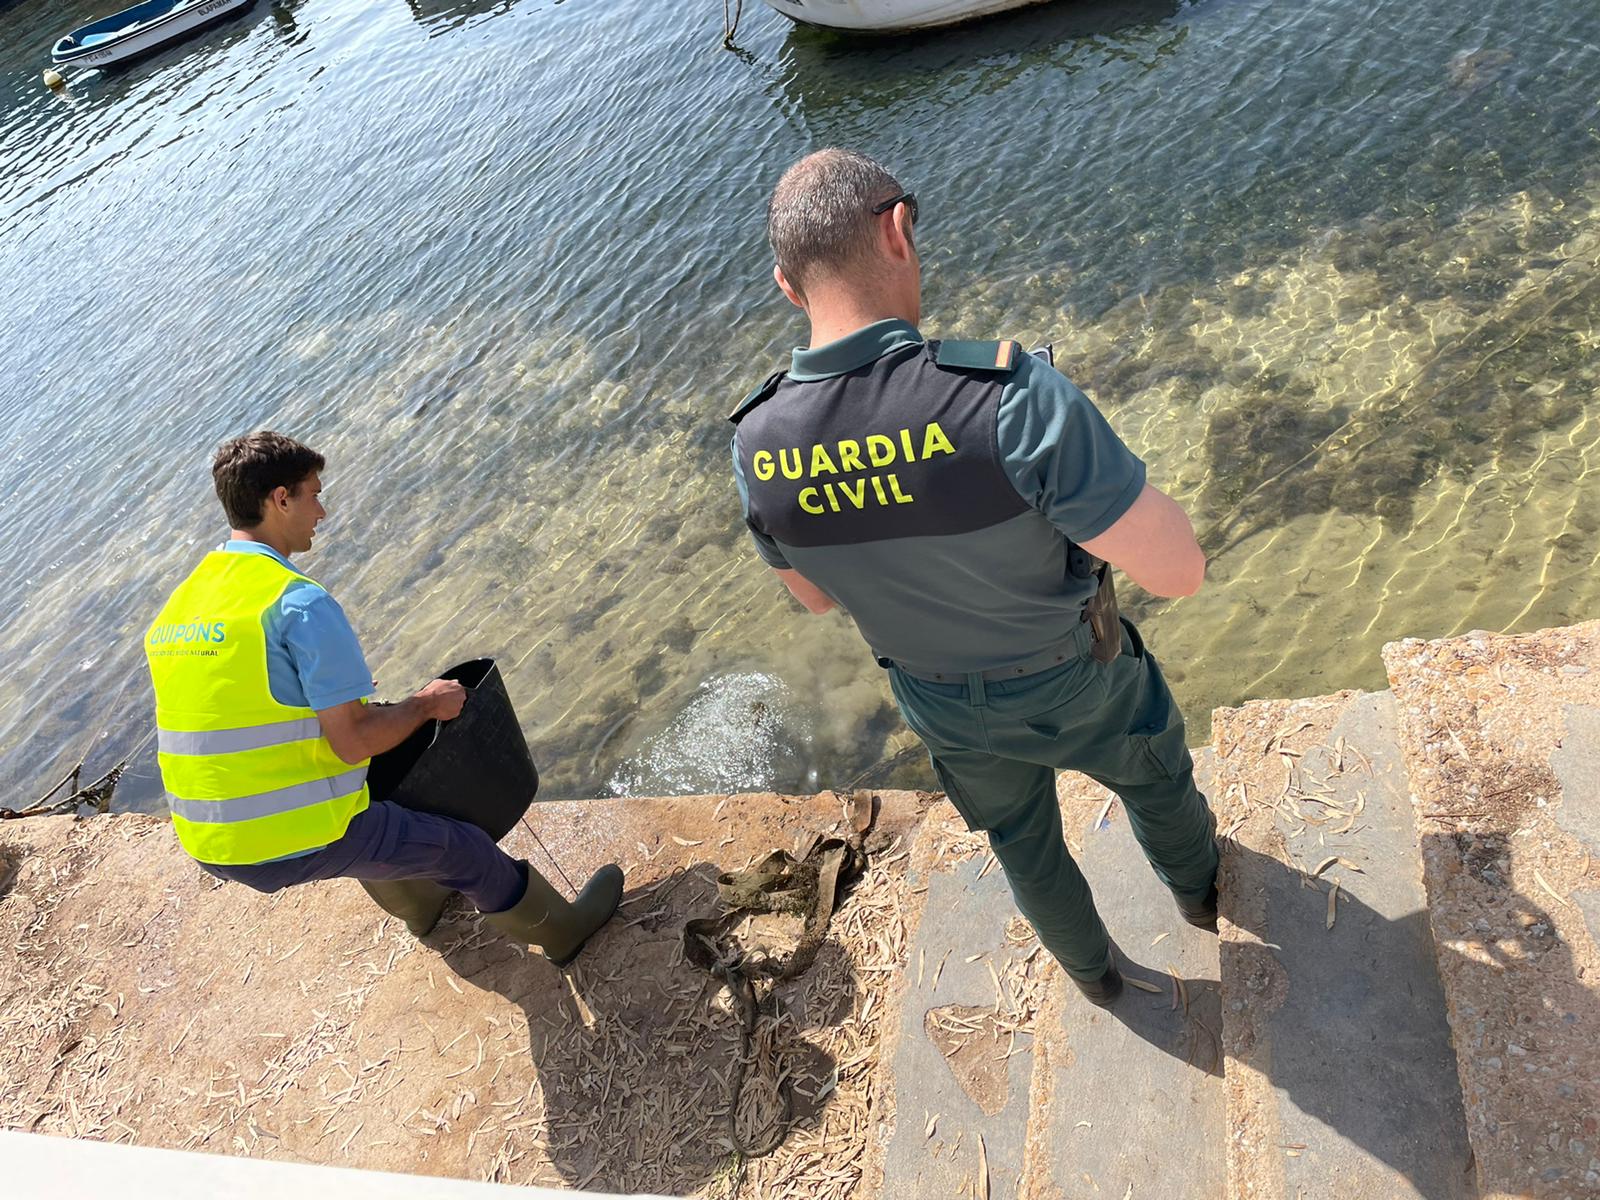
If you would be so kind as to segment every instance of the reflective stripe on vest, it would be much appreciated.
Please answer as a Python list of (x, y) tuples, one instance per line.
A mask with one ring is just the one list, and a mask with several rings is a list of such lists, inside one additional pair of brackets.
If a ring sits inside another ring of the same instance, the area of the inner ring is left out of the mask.
[(207, 555), (169, 600), (146, 635), (145, 648), (156, 693), (159, 760), (175, 832), (185, 850), (202, 862), (224, 865), (257, 863), (326, 846), (342, 837), (351, 819), (367, 806), (366, 763), (346, 764), (331, 748), (312, 709), (280, 704), (272, 697), (267, 671), (265, 617), (291, 584), (311, 582), (271, 556), (251, 552), (217, 551)]
[(169, 794), (168, 800), (172, 813), (192, 822), (205, 823), (221, 823), (245, 821), (294, 811), (358, 790), (364, 783), (368, 769), (364, 765), (332, 779), (316, 780), (247, 796), (218, 800), (184, 800)]
[(227, 730), (188, 732), (158, 729), (158, 749), (160, 753), (179, 755), (209, 755), (233, 753), (322, 737), (321, 721), (314, 717)]

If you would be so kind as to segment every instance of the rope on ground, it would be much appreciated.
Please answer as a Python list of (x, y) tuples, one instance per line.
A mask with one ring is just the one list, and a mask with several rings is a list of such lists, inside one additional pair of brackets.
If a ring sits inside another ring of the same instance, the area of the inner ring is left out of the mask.
[[(747, 870), (719, 875), (718, 892), (725, 911), (719, 917), (690, 919), (683, 927), (683, 949), (688, 962), (723, 983), (729, 989), (740, 1024), (740, 1046), (733, 1074), (728, 1109), (729, 1138), (743, 1161), (772, 1153), (786, 1138), (792, 1121), (793, 1098), (790, 1083), (780, 1075), (776, 1088), (782, 1109), (771, 1135), (758, 1144), (747, 1142), (737, 1122), (759, 1016), (769, 1009), (775, 984), (801, 976), (812, 966), (823, 943), (831, 916), (844, 892), (863, 874), (868, 863), (864, 840), (873, 823), (874, 795), (867, 791), (854, 792), (844, 804), (850, 831), (846, 837), (815, 838), (798, 858), (778, 849)], [(788, 957), (754, 957), (724, 938), (749, 913), (786, 913), (806, 918), (799, 943)]]

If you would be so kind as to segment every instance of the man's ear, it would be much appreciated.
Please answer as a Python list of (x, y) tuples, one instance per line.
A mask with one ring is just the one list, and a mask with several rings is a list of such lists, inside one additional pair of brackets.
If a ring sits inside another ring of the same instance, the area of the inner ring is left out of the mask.
[(780, 266), (774, 265), (773, 273), (776, 284), (788, 300), (803, 311), (807, 311), (804, 294), (788, 280)]
[(292, 492), (290, 488), (281, 485), (268, 494), (267, 505), (271, 508), (280, 511), (285, 511)]
[(915, 255), (913, 224), (909, 206), (903, 200), (894, 207), (886, 233), (887, 248), (892, 258), (901, 261), (908, 261)]

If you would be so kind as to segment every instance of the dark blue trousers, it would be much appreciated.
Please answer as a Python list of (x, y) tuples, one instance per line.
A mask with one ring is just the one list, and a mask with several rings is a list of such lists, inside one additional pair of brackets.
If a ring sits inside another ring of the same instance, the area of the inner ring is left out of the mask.
[(486, 832), (467, 822), (409, 810), (391, 802), (375, 800), (353, 819), (341, 839), (307, 855), (265, 863), (236, 866), (200, 864), (211, 875), (269, 893), (309, 881), (345, 877), (363, 880), (428, 879), (462, 893), (481, 912), (501, 912), (516, 903), (525, 891), (525, 880), (516, 861), (499, 848)]

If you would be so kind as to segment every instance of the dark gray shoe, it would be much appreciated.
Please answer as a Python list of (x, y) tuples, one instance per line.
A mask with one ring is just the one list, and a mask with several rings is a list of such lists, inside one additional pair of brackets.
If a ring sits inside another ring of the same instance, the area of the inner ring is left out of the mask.
[(599, 869), (572, 902), (568, 902), (536, 871), (524, 862), (528, 876), (527, 890), (519, 902), (504, 912), (484, 914), (485, 921), (508, 937), (525, 944), (538, 945), (555, 966), (566, 967), (577, 957), (590, 937), (608, 921), (620, 903), (624, 880), (622, 870), (612, 863)]
[(414, 937), (425, 937), (436, 925), (446, 904), (453, 892), (434, 881), (422, 879), (403, 879), (376, 881), (361, 880), (361, 885), (380, 908), (403, 921)]
[(1179, 913), (1187, 923), (1214, 933), (1218, 932), (1218, 905), (1219, 897), (1217, 888), (1214, 883), (1203, 899), (1188, 899), (1174, 894)]
[(1091, 1003), (1101, 1007), (1110, 1007), (1123, 992), (1123, 978), (1114, 961), (1099, 979), (1087, 982), (1070, 976), (1078, 988)]

